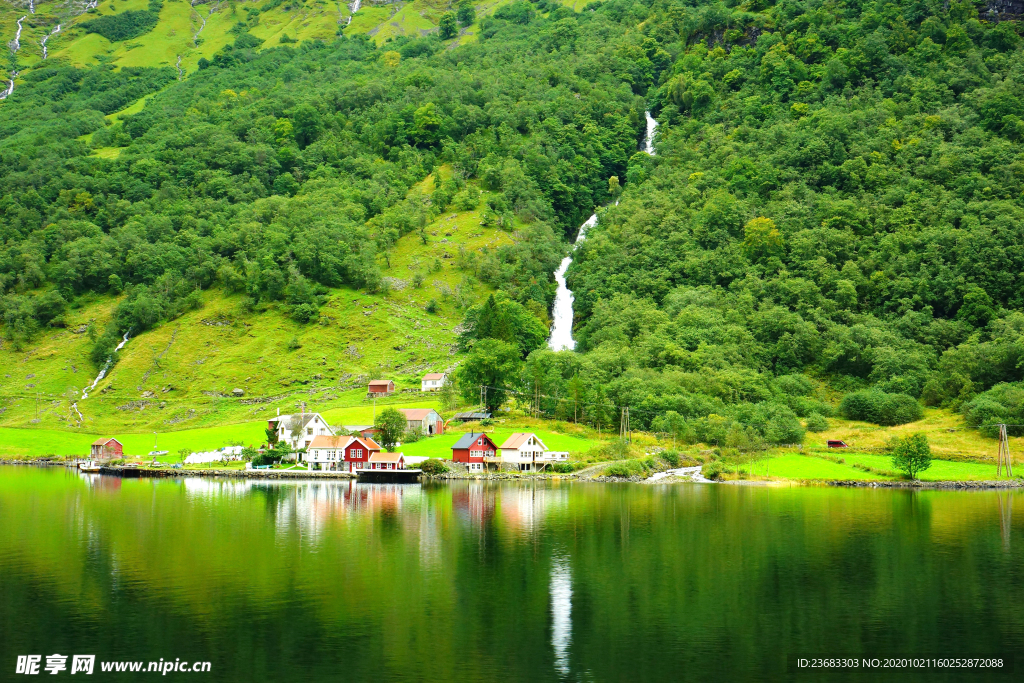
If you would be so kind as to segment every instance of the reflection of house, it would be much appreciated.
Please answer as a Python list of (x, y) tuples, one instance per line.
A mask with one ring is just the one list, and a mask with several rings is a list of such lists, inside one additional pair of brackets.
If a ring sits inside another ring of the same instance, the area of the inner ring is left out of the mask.
[(314, 438), (307, 450), (305, 460), (313, 469), (328, 471), (351, 471), (367, 468), (369, 464), (371, 456), (380, 452), (380, 446), (370, 439), (351, 436), (336, 436), (322, 435)]
[(406, 417), (406, 427), (407, 431), (417, 431), (426, 435), (439, 435), (443, 433), (443, 421), (440, 415), (434, 409), (400, 409), (399, 411)]
[(123, 446), (119, 441), (113, 438), (100, 438), (91, 445), (90, 456), (93, 459), (114, 459), (123, 457)]
[(500, 446), (501, 462), (511, 464), (517, 469), (523, 471), (531, 471), (537, 469), (545, 459), (544, 455), (547, 448), (539, 438), (534, 433), (514, 433)]
[(422, 378), (421, 383), (421, 392), (427, 392), (438, 391), (444, 386), (447, 380), (447, 376), (446, 373), (429, 373)]
[(368, 394), (372, 396), (385, 396), (389, 395), (395, 391), (395, 383), (390, 380), (373, 380), (368, 385)]
[(482, 471), (485, 467), (485, 458), (493, 458), (497, 451), (497, 447), (487, 434), (471, 432), (462, 436), (452, 447), (452, 458), (454, 462), (465, 463), (470, 471)]
[(333, 436), (335, 432), (319, 413), (303, 413), (290, 415), (282, 415), (272, 418), (268, 422), (269, 428), (274, 430), (279, 442), (284, 442), (294, 449), (308, 448), (311, 443), (316, 436), (325, 435)]
[(380, 470), (400, 470), (405, 469), (404, 456), (400, 453), (395, 453), (375, 452), (369, 459), (369, 469)]

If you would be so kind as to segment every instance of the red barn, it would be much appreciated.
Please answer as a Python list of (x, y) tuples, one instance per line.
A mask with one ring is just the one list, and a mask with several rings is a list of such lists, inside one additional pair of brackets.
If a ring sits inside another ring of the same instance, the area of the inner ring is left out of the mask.
[(90, 457), (94, 459), (117, 459), (123, 457), (123, 446), (120, 442), (113, 438), (100, 438), (91, 445)]
[(494, 457), (497, 451), (497, 447), (487, 434), (471, 432), (462, 436), (452, 447), (452, 458), (454, 462), (467, 463), (469, 471), (482, 471), (484, 467), (485, 457)]
[(372, 380), (368, 386), (368, 394), (372, 396), (385, 396), (389, 395), (395, 391), (395, 383), (390, 380)]

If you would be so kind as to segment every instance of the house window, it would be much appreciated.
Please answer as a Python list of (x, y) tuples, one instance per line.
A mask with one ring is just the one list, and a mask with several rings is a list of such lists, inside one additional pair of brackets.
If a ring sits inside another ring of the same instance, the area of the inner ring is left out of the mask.
[(312, 435), (313, 433), (313, 429), (311, 428), (307, 428), (307, 435)]
[(363, 453), (362, 449), (352, 449), (351, 452), (351, 457), (356, 458), (362, 458)]

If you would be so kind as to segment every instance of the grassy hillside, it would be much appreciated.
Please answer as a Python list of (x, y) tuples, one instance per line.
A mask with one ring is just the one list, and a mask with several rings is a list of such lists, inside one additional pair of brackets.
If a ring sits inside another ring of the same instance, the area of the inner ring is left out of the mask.
[[(309, 40), (332, 41), (342, 30), (346, 35), (367, 34), (379, 45), (399, 36), (418, 37), (436, 33), (440, 17), (454, 5), (446, 0), (420, 0), (379, 4), (364, 3), (356, 15), (352, 15), (349, 3), (333, 0), (291, 0), (284, 2), (269, 0), (213, 0), (199, 4), (183, 0), (166, 0), (161, 7), (155, 28), (140, 36), (120, 41), (112, 41), (97, 33), (88, 33), (82, 24), (100, 17), (147, 9), (149, 0), (103, 0), (95, 8), (86, 10), (86, 2), (45, 1), (35, 3), (36, 14), (28, 13), (28, 2), (0, 0), (0, 35), (6, 43), (15, 36), (17, 19), (26, 15), (16, 64), (22, 73), (43, 63), (40, 41), (60, 23), (62, 29), (47, 40), (48, 59), (64, 61), (76, 66), (87, 66), (105, 63), (120, 67), (178, 67), (184, 75), (195, 70), (201, 57), (209, 58), (235, 40), (234, 28), (243, 24), (252, 35), (263, 41), (262, 49)], [(485, 16), (511, 0), (486, 0), (475, 4), (478, 18)], [(473, 41), (476, 30), (475, 25), (461, 28), (457, 44)]]
[[(130, 340), (120, 354), (120, 360), (84, 401), (80, 397), (97, 373), (89, 357), (92, 341), (86, 329), (105, 326), (118, 299), (96, 295), (82, 300), (70, 311), (65, 328), (47, 331), (22, 352), (7, 344), (0, 347), (0, 365), (8, 369), (0, 379), (1, 424), (80, 429), (86, 431), (176, 429), (250, 420), (293, 410), (300, 399), (317, 411), (362, 403), (369, 377), (392, 377), (400, 388), (418, 389), (422, 373), (452, 369), (457, 362), (452, 346), (466, 306), (478, 302), (493, 290), (475, 279), (458, 258), (462, 250), (474, 252), (513, 242), (511, 233), (480, 225), (480, 211), (448, 211), (426, 226), (423, 236), (411, 233), (399, 239), (388, 262), (380, 260), (390, 291), (374, 294), (347, 288), (332, 288), (315, 324), (300, 325), (275, 304), (249, 311), (243, 297), (216, 288), (202, 293), (203, 307)], [(413, 197), (434, 184), (433, 174), (409, 192)], [(246, 391), (243, 400), (223, 397), (236, 387)], [(437, 308), (433, 314), (425, 310), (432, 300)]]

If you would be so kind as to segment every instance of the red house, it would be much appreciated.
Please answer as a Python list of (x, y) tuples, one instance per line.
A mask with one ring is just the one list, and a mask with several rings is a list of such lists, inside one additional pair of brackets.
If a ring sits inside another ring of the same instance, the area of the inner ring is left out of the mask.
[(368, 386), (368, 394), (372, 396), (385, 396), (389, 395), (395, 391), (395, 383), (390, 380), (372, 380)]
[(100, 438), (91, 445), (91, 450), (90, 455), (92, 459), (117, 459), (123, 457), (123, 446), (120, 442), (113, 438)]
[(493, 458), (497, 452), (497, 448), (493, 441), (484, 433), (469, 432), (461, 437), (452, 447), (452, 458), (454, 462), (466, 463), (469, 471), (482, 471), (484, 467), (485, 457)]
[(339, 436), (317, 435), (311, 442), (304, 459), (315, 469), (330, 471), (351, 471), (368, 468), (371, 456), (380, 452), (381, 447), (371, 439), (351, 436)]

